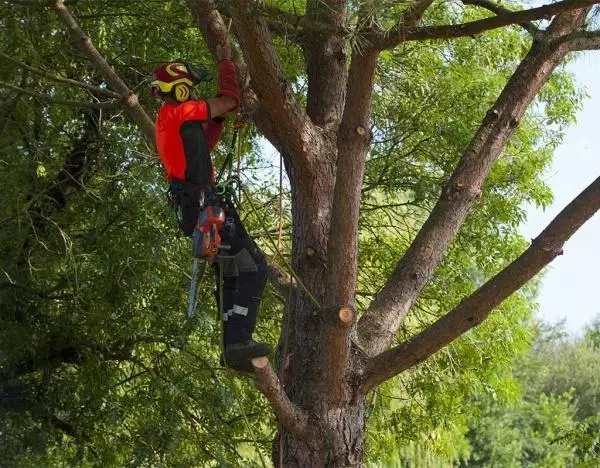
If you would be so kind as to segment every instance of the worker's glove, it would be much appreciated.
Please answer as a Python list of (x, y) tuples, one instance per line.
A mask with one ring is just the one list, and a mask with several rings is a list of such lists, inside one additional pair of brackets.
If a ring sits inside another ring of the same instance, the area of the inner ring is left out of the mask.
[(223, 59), (218, 64), (218, 96), (228, 96), (233, 97), (236, 101), (236, 106), (228, 111), (234, 111), (239, 105), (240, 101), (238, 83), (237, 84), (236, 68), (234, 62), (228, 59)]

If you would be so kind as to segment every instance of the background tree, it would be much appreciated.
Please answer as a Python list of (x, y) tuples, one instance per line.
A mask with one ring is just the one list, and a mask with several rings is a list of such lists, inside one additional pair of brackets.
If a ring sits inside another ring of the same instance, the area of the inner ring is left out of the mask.
[[(271, 437), (265, 403), (257, 393), (240, 392), (241, 381), (225, 377), (211, 367), (218, 340), (209, 316), (202, 313), (186, 324), (177, 312), (185, 301), (187, 248), (174, 234), (158, 183), (158, 169), (140, 135), (152, 146), (152, 106), (141, 93), (152, 65), (179, 56), (193, 59), (203, 55), (202, 38), (210, 51), (230, 41), (242, 51), (237, 59), (244, 88), (244, 114), (281, 154), (290, 183), (290, 237), (292, 281), (274, 268), (274, 284), (286, 307), (279, 318), (275, 291), (265, 301), (262, 334), (281, 328), (277, 374), (265, 360), (255, 361), (258, 388), (265, 394), (278, 420), (273, 459), (287, 466), (349, 466), (364, 461), (365, 422), (377, 394), (389, 384), (413, 405), (390, 408), (402, 437), (411, 438), (409, 414), (420, 415), (421, 431), (453, 433), (444, 430), (470, 392), (495, 391), (503, 361), (527, 340), (519, 324), (528, 316), (527, 293), (507, 298), (561, 252), (562, 244), (600, 205), (599, 181), (582, 192), (528, 248), (516, 234), (523, 200), (547, 204), (550, 194), (538, 179), (578, 98), (566, 76), (553, 74), (570, 52), (600, 47), (600, 37), (588, 25), (593, 1), (569, 0), (518, 12), (482, 0), (459, 3), (420, 1), (406, 3), (325, 1), (298, 3), (210, 2), (72, 2), (75, 18), (63, 1), (4, 1), (2, 69), (2, 226), (2, 419), (11, 430), (3, 449), (18, 458), (24, 447), (59, 447), (51, 440), (69, 440), (59, 449), (30, 451), (26, 456), (80, 460), (97, 457), (105, 463), (196, 463), (200, 460), (238, 461), (248, 455), (248, 447)], [(260, 212), (249, 208), (248, 223), (264, 235), (260, 220), (276, 221), (276, 207), (266, 207)], [(262, 430), (249, 430), (234, 409), (242, 397)], [(259, 161), (254, 130), (246, 134), (243, 147)], [(272, 195), (255, 184), (246, 206)], [(449, 344), (485, 319), (496, 306), (499, 310), (488, 324)], [(265, 238), (265, 252), (282, 262)], [(442, 388), (448, 398), (432, 398)], [(421, 367), (414, 367), (444, 348)]]
[(568, 337), (562, 326), (546, 326), (539, 324), (533, 347), (515, 368), (514, 372), (523, 394), (508, 405), (497, 399), (486, 398), (475, 404), (483, 410), (470, 424), (469, 438), (472, 446), (466, 465), (489, 466), (594, 466), (600, 459), (600, 452), (598, 399), (600, 395), (599, 375), (600, 355), (588, 335), (581, 338)]

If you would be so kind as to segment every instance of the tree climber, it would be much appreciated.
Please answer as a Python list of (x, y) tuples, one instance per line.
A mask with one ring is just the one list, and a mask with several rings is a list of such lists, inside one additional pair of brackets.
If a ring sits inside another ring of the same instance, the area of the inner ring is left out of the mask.
[(268, 355), (271, 351), (270, 346), (252, 340), (261, 298), (267, 278), (266, 264), (256, 245), (248, 235), (232, 203), (217, 194), (214, 171), (209, 153), (217, 144), (224, 126), (224, 115), (236, 110), (240, 102), (235, 65), (223, 48), (218, 48), (218, 92), (216, 97), (201, 100), (195, 98), (192, 88), (195, 84), (211, 79), (208, 70), (190, 64), (177, 62), (167, 63), (153, 70), (152, 95), (163, 99), (156, 121), (156, 146), (165, 169), (170, 188), (170, 199), (177, 209), (180, 228), (186, 236), (195, 238), (199, 233), (202, 216), (214, 208), (218, 211), (224, 210), (227, 221), (220, 226), (218, 231), (224, 243), (228, 244), (227, 259), (211, 258), (217, 281), (216, 295), (218, 308), (222, 312), (224, 349), (220, 359), (221, 364), (241, 372), (253, 372), (251, 358)]

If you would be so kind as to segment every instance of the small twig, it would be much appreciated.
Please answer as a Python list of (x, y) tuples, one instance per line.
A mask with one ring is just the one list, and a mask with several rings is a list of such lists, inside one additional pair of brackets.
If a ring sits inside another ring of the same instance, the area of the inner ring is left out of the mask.
[[(507, 14), (513, 12), (497, 3), (489, 0), (462, 0), (464, 5), (468, 5), (477, 6), (488, 10), (492, 12), (497, 15), (502, 15)], [(519, 24), (531, 35), (534, 36), (540, 30), (529, 22), (524, 22)]]
[(75, 101), (65, 100), (34, 92), (24, 88), (1, 81), (0, 82), (0, 87), (4, 87), (18, 92), (44, 101), (52, 104), (79, 107), (84, 107), (96, 109), (102, 109), (106, 110), (119, 108), (121, 104), (117, 101), (99, 102), (95, 103), (93, 102)]
[(1, 57), (15, 64), (24, 69), (56, 82), (67, 84), (87, 89), (93, 93), (103, 95), (115, 99), (121, 99), (122, 96), (108, 89), (90, 85), (79, 81), (58, 76), (51, 73), (46, 70), (31, 66), (12, 57), (0, 51), (0, 57)]

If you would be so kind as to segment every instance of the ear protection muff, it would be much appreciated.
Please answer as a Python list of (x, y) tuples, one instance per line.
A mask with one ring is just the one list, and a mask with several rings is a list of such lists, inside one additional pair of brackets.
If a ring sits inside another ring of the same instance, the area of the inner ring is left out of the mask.
[(187, 85), (183, 84), (176, 84), (173, 90), (173, 94), (175, 98), (178, 102), (184, 102), (188, 100), (190, 96), (190, 89)]

